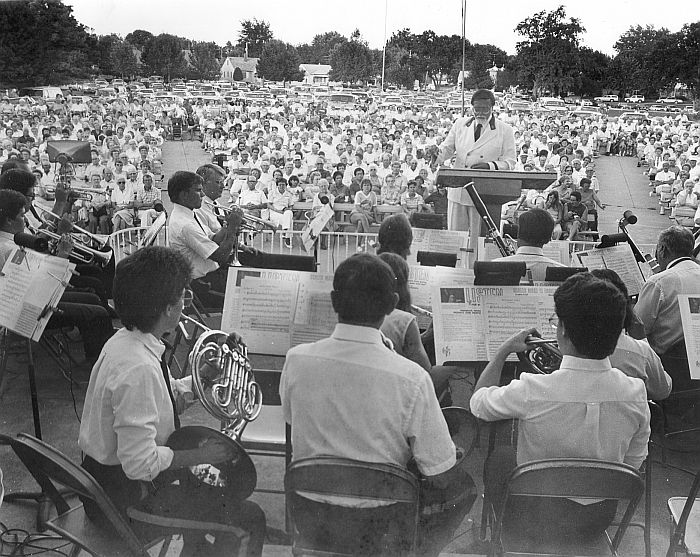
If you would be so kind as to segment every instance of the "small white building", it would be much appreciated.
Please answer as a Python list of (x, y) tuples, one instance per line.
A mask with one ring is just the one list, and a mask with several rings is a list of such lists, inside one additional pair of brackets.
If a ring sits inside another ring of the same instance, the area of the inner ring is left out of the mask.
[(326, 64), (300, 64), (299, 68), (304, 74), (303, 83), (309, 85), (328, 85), (329, 81), (329, 75), (331, 70), (331, 66)]
[(220, 79), (231, 82), (235, 81), (234, 74), (237, 68), (241, 70), (241, 76), (240, 80), (252, 83), (257, 80), (257, 64), (260, 58), (248, 57), (226, 57), (222, 65), (220, 72)]

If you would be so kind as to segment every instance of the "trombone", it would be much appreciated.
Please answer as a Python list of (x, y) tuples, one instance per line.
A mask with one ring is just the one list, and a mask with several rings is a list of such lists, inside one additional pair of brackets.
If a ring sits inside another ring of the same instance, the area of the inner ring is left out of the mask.
[[(107, 246), (110, 237), (106, 235), (94, 234), (72, 223), (70, 233), (76, 241), (83, 245), (87, 245), (83, 238), (87, 237), (97, 248), (91, 248), (100, 250)], [(57, 227), (57, 222), (61, 220), (60, 216), (50, 211), (37, 206), (33, 206), (43, 212), (39, 218), (45, 226), (53, 227)], [(56, 222), (50, 221), (43, 217), (43, 215), (48, 215), (56, 219)], [(44, 228), (39, 230), (43, 232)]]

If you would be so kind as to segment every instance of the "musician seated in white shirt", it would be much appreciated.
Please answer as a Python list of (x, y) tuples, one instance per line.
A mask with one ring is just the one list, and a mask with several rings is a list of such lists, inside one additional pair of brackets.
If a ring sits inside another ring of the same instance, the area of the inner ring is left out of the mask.
[[(174, 330), (187, 303), (191, 302), (192, 293), (187, 289), (192, 268), (183, 256), (171, 248), (154, 246), (141, 249), (120, 262), (116, 269), (114, 288), (115, 307), (124, 326), (106, 344), (92, 371), (82, 416), (78, 443), (84, 454), (82, 466), (98, 481), (122, 514), (131, 506), (150, 515), (155, 515), (184, 532), (184, 555), (231, 555), (238, 546), (239, 537), (213, 527), (214, 544), (210, 547), (201, 530), (188, 529), (188, 522), (208, 522), (214, 525), (236, 526), (251, 534), (246, 555), (261, 555), (265, 532), (265, 515), (255, 503), (224, 498), (224, 492), (191, 485), (187, 482), (173, 483), (179, 476), (174, 472), (190, 466), (220, 463), (234, 458), (230, 446), (219, 440), (209, 439), (197, 449), (174, 450), (167, 446), (168, 437), (179, 427), (178, 415), (194, 399), (190, 377), (174, 381), (163, 359), (165, 348), (160, 339), (166, 333)], [(85, 511), (91, 519), (101, 524), (102, 517), (94, 502), (84, 500)], [(130, 520), (131, 526), (141, 533), (153, 532), (153, 524)]]
[[(619, 289), (606, 280), (595, 278), (589, 273), (579, 273), (566, 280), (554, 294), (555, 313), (550, 318), (563, 359), (559, 369), (548, 375), (525, 373), (505, 386), (499, 386), (503, 366), (510, 353), (527, 350), (526, 338), (537, 331), (531, 329), (515, 334), (498, 349), (478, 380), (469, 406), (476, 417), (488, 421), (518, 419), (517, 453), (512, 446), (497, 448), (488, 456), (484, 466), (485, 492), (497, 508), (501, 506), (506, 482), (515, 466), (536, 460), (554, 458), (585, 458), (624, 463), (639, 469), (646, 456), (650, 430), (650, 414), (644, 382), (611, 366), (609, 357), (614, 351), (623, 328), (627, 310), (627, 301)], [(616, 502), (607, 500), (586, 504), (569, 499), (541, 498), (515, 499), (507, 508), (504, 520), (528, 532), (535, 538), (543, 537), (598, 536), (615, 518)]]
[(514, 255), (499, 258), (494, 261), (525, 261), (527, 270), (531, 272), (533, 281), (545, 281), (546, 267), (559, 267), (566, 266), (559, 262), (545, 256), (542, 247), (551, 240), (554, 224), (552, 216), (545, 209), (533, 208), (522, 213), (518, 222), (518, 237), (517, 242), (518, 246)]
[(220, 215), (215, 212), (215, 205), (221, 203), (221, 198), (226, 180), (226, 174), (224, 170), (216, 164), (208, 163), (197, 168), (196, 172), (203, 180), (202, 188), (203, 194), (201, 206), (197, 209), (195, 209), (195, 213), (202, 224), (209, 228), (213, 233), (217, 233), (222, 227), (221, 221), (224, 215)]

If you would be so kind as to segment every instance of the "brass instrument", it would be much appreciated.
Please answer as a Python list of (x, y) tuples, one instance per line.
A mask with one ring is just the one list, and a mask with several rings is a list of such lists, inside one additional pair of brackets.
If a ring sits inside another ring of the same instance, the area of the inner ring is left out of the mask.
[(502, 237), (499, 230), (489, 213), (486, 206), (474, 186), (474, 182), (470, 182), (463, 187), (467, 192), (472, 200), (477, 211), (487, 227), (487, 235), (491, 238), (498, 248), (503, 257), (514, 255), (516, 251), (515, 246), (515, 241), (508, 236)]
[[(262, 406), (262, 391), (255, 381), (247, 354), (247, 347), (242, 343), (233, 344), (225, 332), (211, 329), (190, 317), (183, 314), (180, 323), (181, 331), (188, 322), (203, 331), (196, 341), (188, 357), (193, 388), (206, 410), (213, 416), (222, 420), (224, 432), (232, 438), (238, 440), (248, 422), (254, 420), (258, 415)], [(210, 370), (218, 371), (217, 376), (211, 376)]]
[(185, 329), (186, 322), (203, 331), (194, 344), (188, 359), (191, 370), (192, 385), (203, 406), (212, 416), (221, 419), (221, 432), (202, 426), (186, 426), (175, 431), (168, 440), (167, 445), (175, 450), (195, 449), (209, 439), (223, 440), (234, 452), (234, 460), (215, 464), (202, 464), (190, 467), (181, 481), (196, 483), (198, 488), (213, 490), (225, 489), (225, 497), (241, 500), (249, 496), (255, 488), (257, 477), (255, 466), (243, 447), (237, 443), (247, 423), (257, 418), (262, 406), (262, 390), (255, 381), (245, 345), (241, 342), (235, 342), (223, 331), (213, 330), (183, 314), (179, 326), (185, 338), (193, 338)]
[(531, 348), (523, 352), (518, 353), (519, 360), (524, 363), (530, 368), (525, 371), (541, 374), (549, 374), (559, 369), (562, 361), (562, 355), (558, 347), (556, 339), (543, 339), (532, 336), (525, 341)]
[(411, 312), (417, 315), (422, 315), (426, 317), (431, 318), (433, 317), (433, 313), (430, 311), (419, 306), (411, 304)]
[[(86, 238), (96, 247), (92, 249), (102, 249), (107, 246), (109, 239), (109, 235), (94, 234), (72, 223), (70, 233), (74, 240), (82, 244), (87, 245)], [(35, 208), (41, 210), (43, 215), (48, 215), (56, 219), (56, 222), (50, 221), (40, 216), (39, 217), (43, 224), (49, 227), (56, 227), (57, 222), (61, 220), (60, 216), (50, 211), (34, 205)]]
[[(74, 242), (72, 248), (70, 255), (73, 259), (80, 263), (89, 264), (96, 263), (104, 267), (111, 261), (113, 254), (111, 250), (106, 252), (95, 249), (79, 242)], [(61, 241), (62, 236), (61, 234), (45, 228), (36, 229), (32, 227), (28, 227), (32, 234), (45, 237), (55, 242)]]
[(256, 233), (260, 232), (266, 228), (273, 231), (277, 231), (277, 226), (273, 223), (264, 219), (253, 216), (244, 212), (238, 207), (233, 207), (231, 208), (220, 205), (214, 202), (204, 201), (207, 206), (211, 207), (215, 214), (219, 211), (227, 214), (236, 211), (242, 211), (242, 217), (241, 230), (251, 231)]
[(69, 191), (75, 192), (78, 194), (77, 199), (86, 201), (90, 202), (93, 200), (93, 196), (101, 194), (106, 195), (106, 191), (90, 188), (70, 187)]

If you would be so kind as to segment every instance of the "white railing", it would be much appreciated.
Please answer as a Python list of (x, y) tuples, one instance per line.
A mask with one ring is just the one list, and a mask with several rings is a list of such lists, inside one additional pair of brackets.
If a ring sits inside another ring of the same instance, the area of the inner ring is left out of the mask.
[[(376, 253), (377, 234), (373, 233), (338, 232), (334, 233), (323, 232), (321, 237), (325, 237), (327, 249), (321, 249), (322, 242), (319, 238), (317, 252), (318, 272), (333, 273), (339, 263), (354, 254), (359, 252)], [(283, 231), (264, 231), (249, 239), (245, 239), (248, 245), (266, 253), (296, 255), (312, 255), (304, 250), (301, 238), (301, 231), (292, 231), (292, 248), (286, 246), (284, 241), (285, 237)], [(114, 251), (116, 263), (136, 250), (140, 241), (147, 229), (146, 227), (129, 228), (113, 233), (109, 238), (109, 244)], [(600, 242), (586, 241), (568, 242), (569, 248), (569, 253), (593, 249)], [(154, 245), (167, 245), (166, 227), (163, 227)], [(652, 244), (639, 244), (638, 246), (643, 253), (653, 254), (656, 246)]]

